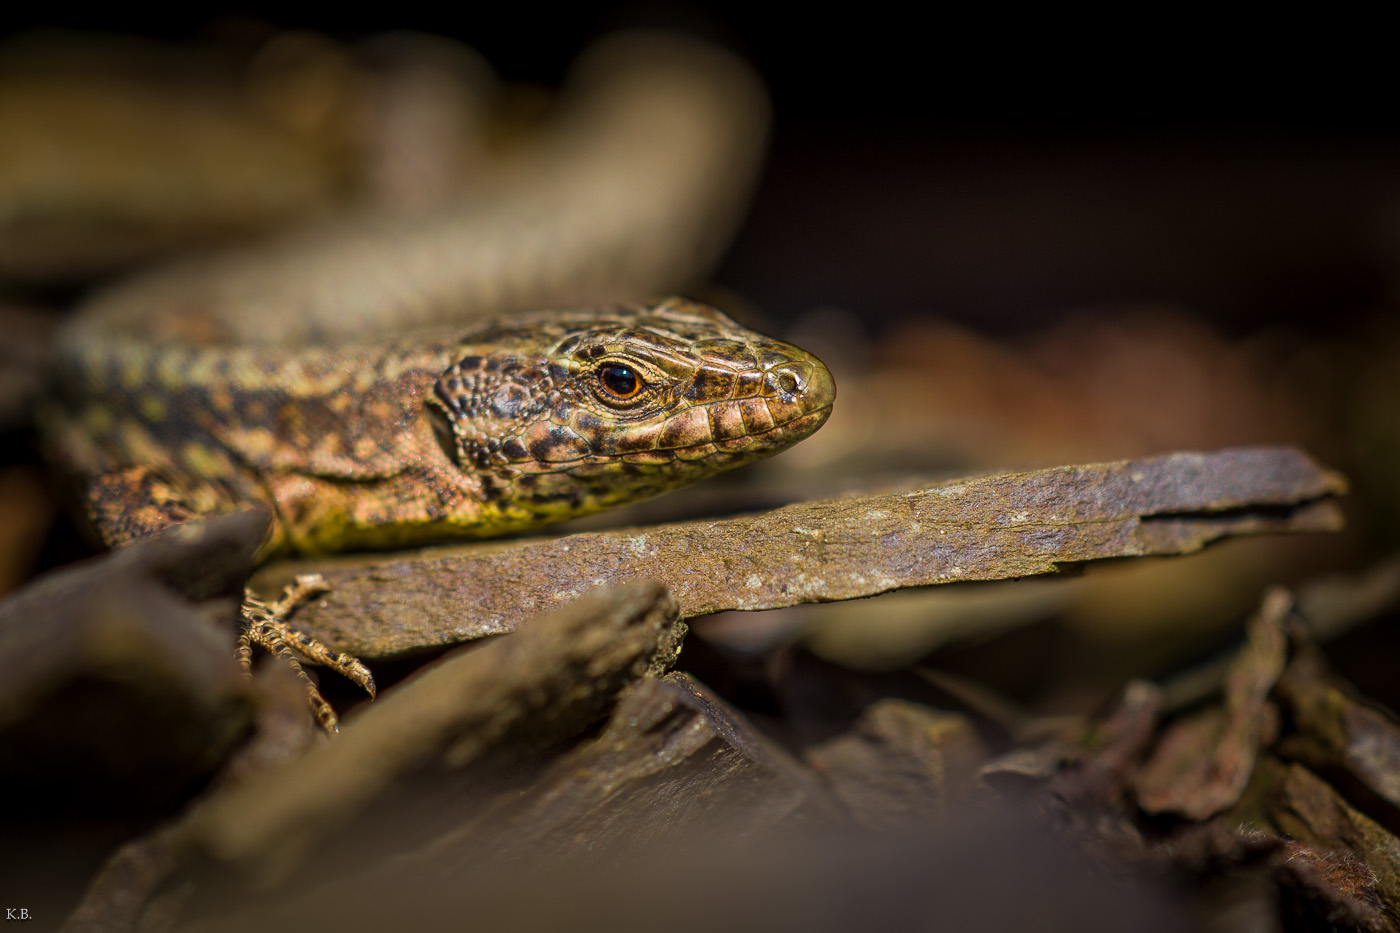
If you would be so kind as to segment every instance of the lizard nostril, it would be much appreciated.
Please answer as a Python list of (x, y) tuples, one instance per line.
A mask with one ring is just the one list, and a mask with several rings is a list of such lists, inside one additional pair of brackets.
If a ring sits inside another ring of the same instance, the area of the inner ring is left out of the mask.
[(765, 380), (765, 393), (770, 397), (777, 397), (786, 403), (793, 404), (805, 411), (814, 411), (830, 407), (835, 396), (835, 386), (829, 371), (820, 361), (813, 357), (801, 353), (801, 358), (790, 360), (775, 366), (767, 372)]

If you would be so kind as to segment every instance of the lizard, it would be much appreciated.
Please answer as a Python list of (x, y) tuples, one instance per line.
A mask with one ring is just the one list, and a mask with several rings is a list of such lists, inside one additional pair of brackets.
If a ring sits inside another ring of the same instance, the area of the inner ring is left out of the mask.
[[(725, 171), (751, 172), (755, 160), (753, 79), (733, 59), (692, 42), (650, 37), (613, 45), (585, 103), (599, 138), (567, 136), (567, 163), (550, 154), (512, 190), (410, 218), (367, 216), (249, 249), (150, 274), (96, 296), (56, 338), (54, 398), (45, 421), (55, 457), (82, 482), (88, 517), (106, 544), (117, 547), (168, 527), (250, 504), (270, 511), (272, 528), (258, 558), (404, 546), (522, 531), (653, 495), (777, 452), (817, 430), (830, 413), (836, 386), (824, 364), (802, 350), (748, 330), (714, 308), (678, 297), (655, 302), (615, 301), (710, 261), (722, 240), (714, 231), (733, 223), (734, 194), (715, 196)], [(327, 665), (375, 694), (369, 668), (295, 630), (286, 617), (321, 581), (305, 580), (274, 605), (245, 590), (237, 658), (250, 674), (254, 645), (280, 656), (302, 676), (311, 710), (326, 732), (337, 731), (337, 716), (299, 662)], [(551, 222), (543, 235), (516, 220), (549, 206)], [(596, 299), (575, 308), (552, 302), (562, 292)], [(543, 308), (502, 313), (535, 301)]]

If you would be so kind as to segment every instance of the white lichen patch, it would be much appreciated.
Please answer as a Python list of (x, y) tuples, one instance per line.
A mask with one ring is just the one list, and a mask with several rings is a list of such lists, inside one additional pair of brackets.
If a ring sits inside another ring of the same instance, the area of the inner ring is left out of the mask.
[(929, 494), (934, 494), (946, 498), (954, 498), (964, 495), (967, 490), (966, 484), (956, 484), (954, 485), (942, 486), (931, 489), (916, 490), (905, 494), (905, 497), (914, 497)]

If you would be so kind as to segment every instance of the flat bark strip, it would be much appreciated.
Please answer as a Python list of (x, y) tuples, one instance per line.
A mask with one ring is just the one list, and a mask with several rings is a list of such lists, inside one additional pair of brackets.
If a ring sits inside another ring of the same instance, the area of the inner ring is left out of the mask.
[(410, 557), (345, 559), (284, 565), (265, 579), (281, 581), (292, 572), (323, 572), (333, 592), (298, 616), (298, 625), (341, 649), (369, 659), (513, 630), (525, 619), (604, 584), (634, 579), (658, 579), (670, 589), (686, 618), (729, 609), (760, 610), (871, 596), (901, 588), (965, 581), (998, 580), (1052, 573), (1063, 564), (1109, 558), (1190, 553), (1222, 537), (1245, 534), (1337, 530), (1342, 518), (1331, 497), (1345, 491), (1345, 480), (1291, 447), (1253, 447), (984, 476), (908, 492), (805, 502), (752, 516), (427, 550)]

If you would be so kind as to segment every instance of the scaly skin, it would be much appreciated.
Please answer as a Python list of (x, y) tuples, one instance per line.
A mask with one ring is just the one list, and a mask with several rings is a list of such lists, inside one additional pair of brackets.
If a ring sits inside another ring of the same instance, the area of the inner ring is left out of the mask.
[[(758, 156), (753, 80), (734, 60), (692, 42), (627, 39), (594, 56), (594, 93), (574, 106), (600, 126), (597, 140), (572, 128), (560, 150), (537, 154), (541, 169), (515, 184), (524, 201), (475, 202), (415, 218), (345, 221), (243, 253), (205, 260), (120, 286), (82, 310), (57, 342), (55, 403), (46, 420), (55, 456), (84, 481), (89, 515), (105, 541), (115, 547), (177, 523), (251, 504), (271, 510), (275, 523), (261, 556), (391, 547), (517, 531), (645, 498), (779, 451), (815, 431), (829, 414), (835, 388), (827, 369), (811, 355), (743, 328), (716, 310), (686, 300), (501, 314), (567, 292), (594, 298), (651, 291), (655, 283), (692, 273), (715, 255), (715, 230), (734, 224), (734, 195), (716, 196), (721, 187), (744, 188)], [(272, 607), (247, 593), (239, 658), (248, 670), (254, 643), (296, 664), (296, 655), (334, 668), (374, 692), (368, 669), (289, 628), (284, 616), (319, 585), (309, 579)], [(336, 716), (308, 678), (308, 697), (320, 723), (333, 732)], [(396, 326), (426, 328), (398, 336), (371, 338)], [(539, 218), (553, 219), (542, 234), (529, 229)]]
[(811, 354), (743, 328), (713, 308), (675, 297), (657, 305), (524, 313), (446, 337), (422, 335), (376, 347), (315, 348), (280, 355), (266, 350), (87, 344), (66, 358), (61, 380), (67, 414), (59, 437), (67, 465), (92, 482), (88, 499), (95, 525), (110, 545), (118, 546), (181, 520), (247, 505), (266, 506), (276, 519), (264, 557), (414, 545), (458, 537), (488, 537), (532, 528), (652, 496), (778, 452), (817, 430), (830, 411), (835, 387), (828, 370)]

